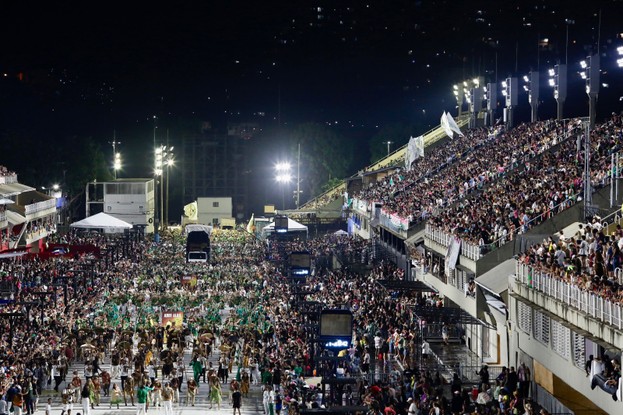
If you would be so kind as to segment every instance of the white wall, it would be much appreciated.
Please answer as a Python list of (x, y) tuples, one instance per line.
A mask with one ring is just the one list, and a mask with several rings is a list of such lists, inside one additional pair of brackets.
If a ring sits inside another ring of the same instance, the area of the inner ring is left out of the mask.
[[(233, 210), (232, 198), (226, 197), (201, 197), (197, 198), (198, 218), (198, 223), (209, 225), (214, 223), (214, 219), (218, 220), (219, 225), (221, 218), (232, 218)], [(218, 204), (218, 207), (213, 205)]]

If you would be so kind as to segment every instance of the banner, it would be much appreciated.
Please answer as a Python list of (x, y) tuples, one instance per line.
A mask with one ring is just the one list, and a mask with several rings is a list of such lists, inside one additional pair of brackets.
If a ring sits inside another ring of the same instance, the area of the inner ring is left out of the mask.
[(197, 282), (197, 276), (195, 275), (185, 275), (181, 277), (181, 285), (193, 288), (196, 286)]
[(448, 249), (445, 260), (445, 273), (446, 277), (450, 277), (450, 272), (455, 269), (461, 249), (461, 239), (456, 237), (452, 237)]
[(184, 317), (184, 313), (180, 311), (163, 311), (161, 314), (160, 326), (163, 327), (171, 326), (175, 328), (182, 328), (183, 319)]

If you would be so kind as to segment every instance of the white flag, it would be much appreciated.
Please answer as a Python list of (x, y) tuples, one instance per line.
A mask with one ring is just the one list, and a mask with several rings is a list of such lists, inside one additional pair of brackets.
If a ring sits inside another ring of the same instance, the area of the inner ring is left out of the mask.
[(445, 113), (448, 125), (451, 130), (456, 133), (460, 136), (464, 136), (459, 127), (453, 118), (449, 113)]
[(422, 136), (420, 136), (416, 138), (416, 142), (415, 142), (417, 150), (417, 157), (424, 157), (424, 137)]
[(452, 139), (454, 134), (448, 123), (448, 121), (445, 110), (440, 119), (440, 124), (441, 126), (444, 130), (447, 135)]
[(411, 171), (412, 163), (418, 158), (423, 156), (424, 152), (423, 145), (424, 147), (423, 140), (423, 135), (415, 138), (411, 137), (407, 146), (407, 150), (405, 156), (405, 167), (407, 171)]

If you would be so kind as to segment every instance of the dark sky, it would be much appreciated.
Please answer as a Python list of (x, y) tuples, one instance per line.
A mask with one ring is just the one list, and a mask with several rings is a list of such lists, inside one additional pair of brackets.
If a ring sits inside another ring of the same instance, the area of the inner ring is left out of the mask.
[[(566, 116), (585, 115), (587, 109), (583, 86), (576, 72), (576, 62), (598, 49), (602, 54), (603, 82), (610, 85), (599, 94), (598, 117), (620, 108), (623, 80), (615, 62), (616, 46), (622, 43), (621, 0), (583, 2), (530, 0), (408, 0), (325, 0), (253, 1), (231, 0), (223, 1), (139, 2), (12, 2), (4, 5), (0, 17), (0, 73), (7, 75), (0, 82), (0, 128), (40, 127), (46, 136), (86, 135), (106, 144), (114, 131), (126, 141), (144, 141), (151, 133), (155, 114), (161, 126), (175, 127), (207, 120), (220, 127), (232, 122), (258, 122), (266, 132), (278, 126), (310, 121), (332, 123), (366, 136), (391, 123), (418, 124), (428, 128), (437, 125), (442, 110), (456, 112), (451, 84), (482, 74), (488, 83), (511, 75), (520, 77), (532, 69), (542, 71), (565, 58), (567, 48), (571, 74)], [(543, 75), (540, 118), (555, 116), (555, 101)], [(527, 121), (529, 110), (526, 95), (520, 97), (517, 121)], [(21, 72), (23, 81), (15, 81)]]
[[(53, 97), (46, 104), (82, 108), (91, 119), (78, 127), (99, 130), (122, 129), (129, 123), (145, 120), (154, 114), (176, 116), (196, 115), (209, 120), (271, 122), (277, 119), (280, 110), (282, 123), (313, 120), (351, 122), (355, 125), (421, 120), (435, 124), (441, 111), (453, 109), (450, 85), (458, 80), (480, 74), (499, 79), (511, 73), (522, 74), (537, 66), (543, 69), (564, 57), (565, 18), (576, 21), (570, 28), (570, 58), (576, 63), (597, 40), (598, 12), (602, 9), (601, 44), (603, 50), (623, 27), (618, 21), (620, 1), (588, 2), (581, 8), (568, 1), (425, 1), (381, 0), (359, 1), (300, 0), (255, 2), (231, 0), (126, 4), (82, 2), (78, 3), (50, 2), (42, 6), (17, 2), (3, 8), (0, 67), (7, 73), (24, 72), (30, 81), (48, 88)], [(548, 38), (550, 43), (537, 54), (538, 39)]]

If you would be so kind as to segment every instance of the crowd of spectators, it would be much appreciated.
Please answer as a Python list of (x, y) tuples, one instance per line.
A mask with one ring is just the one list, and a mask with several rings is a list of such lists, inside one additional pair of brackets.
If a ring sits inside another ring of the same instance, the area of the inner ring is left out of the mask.
[[(463, 200), (431, 219), (430, 224), (449, 233), (455, 234), (463, 239), (482, 246), (492, 243), (502, 245), (520, 233), (574, 204), (582, 199), (584, 154), (575, 139), (568, 139), (560, 143), (538, 157), (524, 159), (520, 168), (502, 176), (473, 197)], [(620, 147), (622, 126), (620, 115), (613, 114), (611, 119), (595, 127), (591, 132), (591, 184), (593, 188), (603, 187), (609, 180), (611, 171), (610, 155), (618, 151)], [(576, 123), (572, 138), (582, 133), (580, 125)]]
[[(331, 395), (323, 396), (315, 384), (306, 384), (305, 379), (316, 373), (324, 373), (330, 368), (315, 358), (305, 315), (296, 309), (295, 295), (274, 253), (275, 248), (238, 231), (215, 231), (212, 237), (212, 259), (210, 264), (188, 264), (184, 262), (182, 236), (165, 235), (161, 244), (127, 238), (112, 240), (96, 233), (75, 233), (59, 236), (49, 243), (65, 243), (71, 246), (93, 244), (107, 255), (118, 254), (114, 261), (105, 261), (93, 254), (72, 254), (44, 259), (34, 257), (0, 261), (1, 287), (10, 291), (3, 308), (2, 333), (0, 338), (1, 396), (19, 384), (21, 395), (33, 411), (41, 392), (53, 388), (61, 392), (72, 378), (68, 371), (72, 363), (86, 361), (84, 375), (94, 379), (95, 388), (90, 401), (99, 400), (103, 374), (99, 364), (121, 350), (121, 359), (134, 367), (137, 385), (142, 383), (155, 387), (157, 382), (174, 382), (173, 375), (164, 376), (165, 366), (172, 365), (174, 375), (179, 369), (179, 359), (167, 360), (162, 353), (169, 349), (175, 357), (185, 347), (193, 352), (193, 371), (203, 372), (206, 353), (221, 353), (224, 368), (229, 363), (230, 370), (224, 377), (241, 383), (247, 378), (272, 386), (282, 404), (295, 414), (302, 405), (363, 404), (373, 409), (393, 406), (398, 413), (406, 413), (414, 400), (419, 410), (450, 406), (450, 401), (444, 394), (442, 378), (419, 367), (418, 323), (413, 319), (412, 306), (429, 302), (424, 295), (390, 293), (376, 282), (380, 279), (404, 279), (404, 273), (390, 263), (366, 261), (372, 269), (367, 273), (356, 273), (345, 267), (335, 270), (322, 264), (305, 283), (305, 301), (322, 303), (325, 307), (346, 307), (354, 311), (356, 333), (348, 352), (350, 358), (339, 364), (339, 376), (356, 376), (360, 381), (351, 389), (334, 389)], [(328, 235), (314, 240), (282, 242), (286, 251), (309, 250), (316, 259), (338, 250), (358, 262), (356, 253), (369, 243), (346, 236)], [(163, 310), (184, 311), (184, 327), (180, 334), (158, 328), (158, 317)], [(367, 377), (376, 359), (378, 363), (377, 372), (385, 374), (381, 381)], [(190, 273), (197, 278), (193, 285), (184, 284), (181, 277)], [(213, 340), (207, 346), (200, 341), (207, 331)], [(160, 367), (161, 375), (152, 376), (154, 367)], [(59, 278), (69, 277), (67, 285), (59, 284)], [(476, 405), (474, 400), (464, 400), (463, 405)], [(180, 391), (189, 389), (175, 381)], [(313, 399), (306, 395), (310, 389), (315, 393)], [(376, 338), (381, 338), (377, 357)], [(9, 318), (9, 312), (22, 315)], [(113, 374), (112, 383), (119, 381)]]
[(442, 213), (456, 203), (462, 201), (475, 192), (483, 189), (514, 171), (527, 165), (534, 159), (573, 134), (577, 123), (573, 122), (569, 123), (549, 120), (532, 124), (523, 124), (509, 131), (478, 129), (470, 131), (463, 137), (451, 141), (445, 146), (438, 146), (423, 158), (416, 161), (411, 171), (406, 174), (402, 172), (376, 186), (372, 192), (368, 190), (361, 194), (365, 197), (382, 201), (384, 211), (391, 214), (395, 213), (411, 222), (417, 222)]
[(623, 303), (623, 286), (615, 271), (623, 266), (623, 230), (620, 225), (616, 225), (616, 231), (608, 236), (598, 219), (580, 227), (574, 236), (568, 238), (560, 233), (528, 248), (519, 258), (520, 263), (533, 266), (536, 270), (544, 272), (555, 278), (566, 282), (583, 290), (597, 294), (614, 302)]

